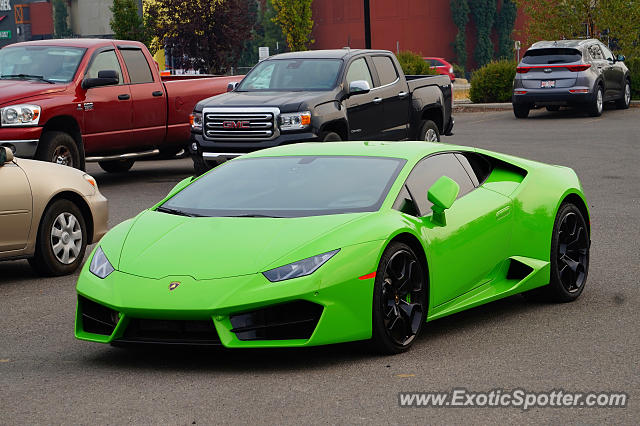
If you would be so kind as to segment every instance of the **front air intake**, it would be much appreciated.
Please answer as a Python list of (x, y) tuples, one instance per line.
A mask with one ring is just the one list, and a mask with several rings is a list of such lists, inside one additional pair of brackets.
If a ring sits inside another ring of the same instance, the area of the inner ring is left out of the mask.
[(112, 334), (119, 320), (119, 313), (116, 311), (86, 298), (78, 295), (79, 312), (80, 310), (83, 331), (90, 333), (104, 335), (108, 336)]
[(131, 318), (123, 336), (117, 340), (118, 342), (135, 343), (185, 344), (190, 345), (221, 345), (220, 340), (212, 320), (170, 320), (148, 319)]

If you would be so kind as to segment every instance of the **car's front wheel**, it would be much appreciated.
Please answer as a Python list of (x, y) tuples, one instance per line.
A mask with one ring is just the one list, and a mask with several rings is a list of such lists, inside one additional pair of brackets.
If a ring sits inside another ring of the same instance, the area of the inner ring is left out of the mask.
[(427, 294), (427, 288), (426, 275), (421, 264), (413, 250), (408, 245), (398, 242), (393, 242), (385, 250), (380, 261), (375, 277), (373, 303), (373, 328), (372, 343), (377, 351), (386, 354), (395, 354), (408, 350), (419, 333), (426, 318), (427, 310), (426, 298)]
[(603, 90), (602, 86), (598, 86), (593, 100), (588, 108), (588, 112), (590, 116), (594, 117), (598, 117), (602, 115), (604, 103), (603, 98)]
[(626, 79), (622, 97), (616, 101), (616, 107), (619, 109), (625, 109), (629, 108), (630, 104), (631, 96), (631, 89), (629, 80), (627, 80)]

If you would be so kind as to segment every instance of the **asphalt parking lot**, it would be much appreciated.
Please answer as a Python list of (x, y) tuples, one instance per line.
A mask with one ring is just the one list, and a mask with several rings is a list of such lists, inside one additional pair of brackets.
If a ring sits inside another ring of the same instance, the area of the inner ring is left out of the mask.
[[(410, 352), (392, 357), (374, 356), (357, 343), (299, 350), (237, 351), (158, 348), (151, 350), (128, 350), (74, 340), (75, 276), (47, 279), (36, 278), (26, 261), (0, 262), (0, 424), (125, 423), (211, 424), (216, 423), (428, 423), (445, 424), (476, 423), (636, 423), (640, 417), (640, 305), (638, 277), (640, 273), (640, 108), (622, 111), (606, 110), (602, 117), (592, 118), (570, 111), (533, 111), (528, 120), (515, 120), (511, 111), (457, 114), (455, 134), (445, 142), (471, 145), (574, 168), (582, 181), (591, 212), (592, 236), (591, 262), (587, 287), (579, 300), (570, 304), (532, 304), (516, 296), (429, 323)], [(475, 391), (522, 388), (531, 391), (619, 391), (629, 393), (628, 408), (535, 408), (525, 412), (516, 408), (398, 408), (398, 391), (444, 391), (462, 387)], [(110, 227), (130, 217), (163, 197), (176, 182), (193, 172), (190, 159), (137, 163), (128, 175), (108, 175), (92, 164), (89, 169), (110, 201)]]

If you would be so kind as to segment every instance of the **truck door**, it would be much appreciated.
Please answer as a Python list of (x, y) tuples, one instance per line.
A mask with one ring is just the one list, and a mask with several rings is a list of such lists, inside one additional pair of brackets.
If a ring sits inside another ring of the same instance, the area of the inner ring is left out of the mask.
[[(370, 93), (354, 95), (347, 99), (345, 102), (349, 124), (350, 133), (349, 140), (382, 140), (383, 116), (384, 118), (382, 99), (375, 91), (371, 90)], [(349, 85), (352, 81), (363, 80), (368, 82), (370, 89), (374, 87), (371, 71), (364, 57), (359, 57), (349, 64), (344, 83), (345, 90), (349, 90)]]
[(107, 48), (95, 52), (85, 74), (85, 78), (97, 78), (99, 71), (113, 70), (117, 72), (119, 79), (118, 85), (94, 87), (86, 90), (80, 89), (81, 93), (76, 108), (84, 110), (84, 133), (83, 137), (86, 153), (104, 153), (125, 149), (128, 145), (132, 116), (131, 97), (129, 86), (125, 84), (121, 66), (114, 48)]
[(406, 82), (402, 81), (391, 57), (384, 55), (378, 55), (371, 57), (378, 76), (378, 87), (374, 88), (374, 92), (382, 99), (384, 119), (382, 132), (384, 140), (405, 140), (408, 136), (408, 128), (410, 109), (410, 103), (411, 99)]
[(166, 133), (167, 115), (167, 102), (163, 85), (160, 80), (154, 81), (154, 75), (149, 65), (149, 61), (142, 50), (135, 46), (122, 45), (118, 47), (124, 61), (129, 78), (133, 112), (132, 131), (132, 144), (137, 147), (148, 147), (161, 145), (164, 141)]
[(4, 252), (24, 249), (27, 243), (31, 226), (32, 216), (32, 194), (28, 180), (22, 169), (13, 163), (7, 163), (0, 166), (0, 253)]

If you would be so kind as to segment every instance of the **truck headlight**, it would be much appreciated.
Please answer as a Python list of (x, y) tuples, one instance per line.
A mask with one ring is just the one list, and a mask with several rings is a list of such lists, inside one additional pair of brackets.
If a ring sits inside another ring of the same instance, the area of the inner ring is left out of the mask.
[(107, 258), (101, 247), (98, 247), (91, 261), (89, 271), (101, 279), (105, 278), (109, 275), (115, 270)]
[(189, 119), (190, 117), (191, 130), (194, 131), (201, 132), (203, 127), (203, 118), (202, 113), (198, 112), (193, 112), (195, 113), (190, 114)]
[(20, 105), (14, 105), (0, 108), (0, 125), (5, 126), (28, 126), (37, 125), (41, 114), (41, 106), (25, 104)]
[(332, 251), (321, 254), (286, 265), (263, 272), (263, 274), (270, 282), (277, 282), (304, 276), (309, 275), (313, 273), (336, 254), (341, 250), (337, 249)]
[(291, 113), (286, 113), (280, 114), (280, 128), (282, 131), (297, 130), (303, 129), (309, 126), (311, 122), (311, 115), (310, 111), (305, 111), (301, 112)]

